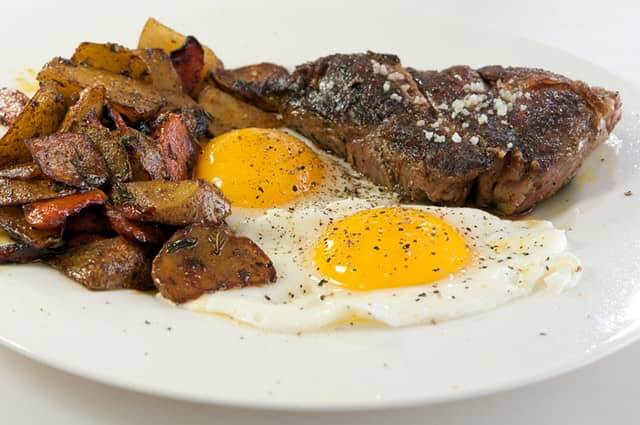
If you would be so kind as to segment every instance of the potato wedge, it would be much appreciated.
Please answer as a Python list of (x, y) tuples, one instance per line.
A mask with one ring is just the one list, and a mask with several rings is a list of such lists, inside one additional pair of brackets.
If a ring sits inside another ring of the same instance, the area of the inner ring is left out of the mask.
[(38, 165), (32, 162), (13, 165), (0, 169), (0, 178), (16, 179), (21, 180), (31, 180), (43, 177), (42, 173)]
[(67, 132), (53, 134), (45, 137), (30, 139), (24, 142), (44, 175), (58, 182), (82, 189), (100, 186), (107, 182), (109, 175), (109, 170), (104, 158), (88, 136), (78, 133)]
[(230, 212), (229, 204), (220, 190), (215, 186), (201, 180), (186, 180), (177, 182), (163, 181), (156, 180), (125, 183), (115, 186), (112, 194), (112, 198), (115, 208), (122, 212), (126, 218), (141, 221), (149, 221), (168, 225), (181, 226), (196, 223), (220, 223)]
[[(150, 16), (146, 22), (139, 37), (138, 44), (138, 48), (158, 48), (163, 49), (166, 53), (170, 53), (182, 47), (185, 43), (186, 37), (182, 34), (161, 23)], [(211, 49), (203, 45), (204, 57), (204, 65), (201, 72), (200, 82), (204, 80), (211, 70), (222, 68), (223, 64)]]
[(58, 198), (47, 200), (37, 201), (23, 206), (24, 217), (29, 224), (36, 229), (47, 230), (62, 228), (68, 217), (78, 213), (83, 209), (89, 206), (96, 205), (103, 205), (107, 200), (105, 193), (100, 190), (89, 191)]
[(141, 247), (121, 237), (107, 239), (99, 240), (73, 248), (58, 256), (51, 258), (46, 262), (67, 276), (91, 290), (107, 290), (128, 289), (147, 290), (153, 288), (150, 277), (150, 262)]
[(156, 142), (144, 134), (131, 128), (124, 128), (114, 131), (114, 136), (118, 138), (128, 151), (131, 165), (132, 181), (151, 180), (161, 180), (168, 179), (168, 175), (164, 160)]
[(270, 259), (254, 242), (247, 238), (234, 235), (225, 225), (214, 226), (208, 225), (192, 225), (178, 231), (168, 240), (153, 261), (152, 270), (153, 283), (165, 298), (177, 303), (182, 303), (197, 298), (204, 293), (241, 287), (261, 285), (276, 282), (276, 271)]
[(21, 242), (38, 249), (45, 248), (53, 248), (62, 245), (62, 229), (48, 230), (43, 230), (34, 228), (28, 223), (22, 210), (20, 207), (10, 206), (12, 207), (0, 207), (0, 228), (7, 232), (12, 239)]
[(165, 98), (152, 86), (118, 74), (83, 66), (78, 66), (62, 59), (56, 58), (48, 63), (40, 72), (37, 79), (41, 82), (54, 81), (62, 85), (67, 91), (78, 93), (84, 88), (97, 84), (104, 86), (107, 98), (115, 109), (123, 115), (128, 121), (133, 123), (153, 118), (166, 103)]
[(102, 155), (109, 171), (109, 180), (112, 182), (122, 182), (130, 180), (132, 176), (132, 168), (126, 148), (118, 135), (111, 132), (99, 123), (84, 123), (74, 128), (74, 131), (87, 136)]
[(71, 131), (74, 126), (80, 124), (88, 119), (99, 120), (103, 112), (105, 105), (105, 100), (106, 92), (104, 87), (100, 85), (92, 85), (81, 91), (78, 101), (69, 108), (61, 125), (58, 131), (63, 132)]
[(134, 50), (134, 54), (145, 64), (149, 74), (151, 84), (159, 90), (181, 93), (183, 91), (181, 79), (173, 65), (169, 55), (161, 49), (152, 48)]
[(239, 128), (251, 127), (266, 128), (276, 128), (281, 126), (281, 120), (278, 119), (276, 114), (265, 112), (226, 93), (211, 85), (206, 85), (200, 94), (198, 102), (211, 118), (209, 125), (209, 132), (214, 136)]
[(82, 42), (76, 49), (71, 59), (72, 63), (118, 74), (137, 80), (149, 83), (150, 79), (147, 66), (142, 59), (137, 56), (132, 50), (114, 43), (104, 43)]
[(0, 245), (0, 264), (10, 264), (8, 263), (16, 264), (29, 263), (40, 259), (51, 252), (48, 250), (35, 248), (26, 244), (18, 242), (13, 242)]
[(35, 201), (60, 197), (75, 193), (77, 189), (57, 183), (51, 180), (44, 179), (32, 180), (17, 180), (0, 178), (0, 206), (20, 205)]
[(64, 118), (70, 99), (62, 86), (54, 82), (44, 82), (17, 118), (13, 124), (0, 140), (0, 166), (12, 165), (17, 163), (31, 161), (31, 156), (23, 141), (27, 139), (49, 135), (57, 131)]

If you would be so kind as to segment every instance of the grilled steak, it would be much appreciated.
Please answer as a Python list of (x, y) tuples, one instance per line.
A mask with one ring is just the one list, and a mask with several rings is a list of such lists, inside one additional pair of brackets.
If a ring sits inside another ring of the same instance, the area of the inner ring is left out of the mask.
[(267, 111), (282, 113), (284, 124), (346, 159), (358, 170), (377, 183), (399, 192), (409, 200), (456, 206), (466, 204), (492, 209), (500, 214), (511, 215), (525, 212), (570, 181), (587, 155), (606, 138), (620, 118), (621, 106), (618, 94), (539, 69), (490, 66), (475, 70), (465, 66), (456, 66), (440, 71), (421, 71), (403, 67), (396, 56), (369, 52), (365, 54), (331, 55), (297, 67), (291, 74), (278, 65), (260, 64), (232, 70), (217, 70), (213, 77), (222, 89)]

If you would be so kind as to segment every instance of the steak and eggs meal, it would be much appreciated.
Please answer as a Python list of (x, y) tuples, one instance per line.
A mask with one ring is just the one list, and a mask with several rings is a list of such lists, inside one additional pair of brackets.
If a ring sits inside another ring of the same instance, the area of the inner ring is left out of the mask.
[(38, 73), (39, 90), (30, 98), (13, 88), (0, 89), (0, 123), (8, 128), (0, 140), (0, 227), (6, 232), (0, 250), (0, 263), (45, 263), (91, 290), (131, 289), (157, 292), (159, 298), (189, 310), (225, 316), (260, 329), (284, 332), (310, 331), (346, 324), (378, 323), (396, 327), (440, 322), (490, 309), (538, 290), (561, 291), (577, 284), (583, 267), (568, 249), (565, 233), (550, 222), (520, 217), (570, 182), (587, 156), (607, 139), (622, 115), (619, 94), (539, 69), (493, 66), (476, 69), (458, 65), (440, 71), (406, 68), (395, 55), (370, 52), (332, 55), (289, 69), (268, 62), (228, 70), (210, 48), (149, 18), (135, 50), (109, 43), (81, 42), (70, 59), (54, 58)]

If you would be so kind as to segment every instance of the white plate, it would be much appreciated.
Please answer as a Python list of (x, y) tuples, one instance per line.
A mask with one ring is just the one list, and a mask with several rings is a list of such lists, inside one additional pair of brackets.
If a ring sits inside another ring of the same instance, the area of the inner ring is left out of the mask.
[[(267, 60), (292, 65), (332, 52), (374, 50), (398, 53), (405, 64), (426, 69), (461, 63), (477, 66), (495, 63), (544, 67), (622, 92), (625, 114), (615, 133), (621, 141), (600, 147), (588, 160), (574, 183), (535, 211), (535, 217), (548, 219), (569, 230), (570, 248), (584, 261), (584, 278), (578, 287), (561, 295), (539, 294), (477, 316), (433, 326), (324, 333), (296, 336), (265, 334), (216, 318), (172, 308), (152, 297), (128, 292), (92, 293), (41, 265), (0, 267), (0, 340), (11, 348), (54, 367), (117, 386), (165, 396), (217, 404), (289, 409), (338, 409), (386, 407), (430, 403), (496, 391), (536, 381), (585, 365), (630, 343), (640, 337), (640, 226), (635, 216), (640, 208), (640, 152), (638, 148), (640, 95), (636, 88), (602, 69), (563, 52), (520, 38), (429, 17), (421, 8), (381, 10), (281, 9), (274, 5), (259, 9), (159, 10), (135, 6), (131, 1), (125, 13), (117, 6), (79, 16), (62, 7), (35, 11), (5, 11), (0, 33), (4, 43), (0, 83), (12, 83), (16, 72), (30, 66), (37, 68), (53, 55), (69, 55), (78, 41), (115, 41), (134, 46), (139, 29), (149, 13), (185, 32), (197, 35), (231, 66)], [(623, 196), (630, 189), (635, 196)]]

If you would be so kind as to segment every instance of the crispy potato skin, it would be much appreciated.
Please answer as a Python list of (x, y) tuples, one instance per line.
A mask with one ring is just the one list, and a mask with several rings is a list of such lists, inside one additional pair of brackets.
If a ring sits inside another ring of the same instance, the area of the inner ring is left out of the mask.
[(161, 49), (155, 48), (143, 48), (135, 51), (136, 56), (144, 63), (147, 68), (149, 75), (151, 84), (158, 89), (171, 92), (183, 92), (182, 82), (179, 75), (174, 67), (168, 54)]
[(31, 138), (45, 136), (55, 132), (62, 122), (70, 102), (70, 98), (63, 90), (62, 86), (55, 82), (43, 82), (38, 90), (22, 111), (13, 124), (0, 140), (0, 167), (30, 161), (32, 156), (23, 141)]
[(86, 135), (78, 133), (67, 132), (54, 134), (40, 138), (28, 139), (25, 144), (40, 167), (44, 175), (58, 182), (82, 189), (100, 186), (107, 182), (109, 178), (109, 168), (100, 152)]
[(131, 128), (127, 127), (115, 131), (114, 135), (118, 138), (128, 151), (131, 165), (132, 181), (153, 180), (163, 180), (168, 179), (168, 172), (166, 168), (164, 159), (157, 143), (149, 137), (142, 133)]
[(152, 288), (150, 276), (150, 262), (142, 248), (122, 237), (117, 237), (96, 241), (78, 246), (58, 256), (51, 258), (46, 262), (67, 276), (83, 285), (90, 290), (107, 290), (128, 289), (147, 290)]
[(198, 102), (211, 118), (209, 125), (209, 132), (214, 136), (219, 135), (234, 129), (250, 127), (265, 128), (277, 128), (281, 126), (281, 122), (275, 114), (263, 111), (228, 94), (211, 85), (206, 85), (200, 94)]
[(106, 92), (104, 87), (100, 85), (94, 85), (88, 87), (81, 91), (77, 102), (69, 108), (61, 125), (58, 131), (63, 132), (71, 131), (74, 126), (79, 124), (88, 119), (98, 120), (102, 114), (104, 109)]
[(217, 187), (202, 180), (184, 180), (179, 182), (163, 181), (141, 181), (125, 183), (114, 187), (112, 194), (114, 208), (120, 211), (129, 219), (140, 221), (147, 221), (176, 226), (183, 226), (196, 223), (221, 223), (230, 212), (230, 206), (222, 193)]
[(98, 69), (77, 65), (59, 58), (56, 58), (49, 62), (38, 74), (38, 80), (42, 82), (47, 81), (54, 81), (58, 83), (71, 93), (78, 93), (84, 88), (96, 84), (104, 86), (107, 98), (111, 103), (113, 107), (131, 122), (136, 122), (153, 118), (166, 103), (165, 98), (152, 86), (121, 75)]
[(239, 287), (254, 286), (275, 282), (276, 278), (276, 271), (267, 255), (250, 239), (234, 235), (225, 225), (218, 226), (206, 225), (192, 225), (176, 232), (165, 244), (153, 262), (152, 271), (153, 283), (165, 298), (177, 303), (182, 303), (195, 299), (205, 293)]
[(117, 44), (111, 43), (104, 43), (82, 42), (76, 49), (71, 59), (72, 63), (122, 75), (133, 79), (149, 83), (150, 81), (149, 73), (146, 65), (142, 59), (138, 57), (132, 50)]
[(38, 165), (32, 162), (17, 164), (0, 169), (0, 178), (14, 179), (21, 180), (31, 180), (43, 177), (42, 173)]
[(86, 122), (73, 128), (75, 132), (86, 135), (104, 158), (108, 171), (110, 182), (122, 182), (130, 180), (132, 176), (132, 168), (127, 150), (120, 138), (98, 122)]
[[(161, 23), (155, 19), (151, 17), (146, 22), (139, 37), (138, 44), (138, 48), (158, 48), (163, 49), (166, 53), (170, 53), (182, 47), (185, 43), (186, 37), (182, 34)], [(203, 46), (203, 60), (204, 64), (200, 76), (200, 85), (212, 70), (218, 69), (223, 67), (223, 63), (210, 48)]]
[(35, 248), (27, 244), (15, 242), (17, 243), (0, 245), (0, 264), (7, 264), (11, 263), (16, 264), (33, 262), (39, 260), (51, 252), (48, 250)]
[(54, 248), (63, 244), (61, 229), (49, 230), (42, 230), (32, 227), (26, 220), (22, 208), (11, 206), (9, 207), (0, 207), (0, 227), (12, 237), (10, 238), (37, 249)]
[(17, 118), (29, 101), (29, 98), (23, 93), (18, 90), (7, 88), (0, 88), (0, 125), (9, 126), (13, 125), (13, 124)]
[(113, 230), (120, 235), (130, 240), (142, 243), (155, 244), (161, 244), (167, 239), (168, 235), (166, 230), (160, 226), (149, 223), (138, 222), (128, 219), (122, 212), (108, 207), (106, 214)]
[(201, 80), (202, 72), (204, 68), (204, 49), (195, 37), (187, 36), (184, 43), (179, 49), (174, 50), (170, 54), (171, 61), (181, 80), (183, 89), (187, 93), (193, 93)]
[(107, 197), (105, 193), (100, 190), (92, 190), (90, 191), (76, 194), (54, 199), (34, 202), (23, 206), (24, 214), (28, 223), (35, 228), (46, 230), (61, 228), (69, 216), (79, 213), (83, 209), (92, 205), (102, 205), (107, 201)]
[(51, 180), (44, 179), (32, 180), (16, 180), (5, 178), (0, 178), (0, 206), (20, 205), (36, 201), (74, 194), (77, 190), (69, 186), (57, 183)]
[(176, 181), (185, 180), (190, 179), (197, 154), (197, 146), (186, 124), (183, 120), (181, 115), (174, 113), (168, 113), (154, 132), (154, 135), (157, 139), (157, 144), (164, 161), (169, 180)]

